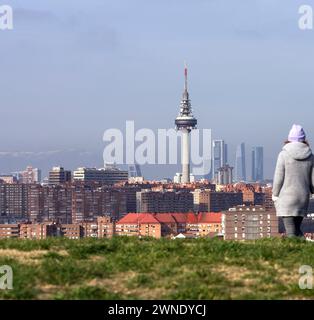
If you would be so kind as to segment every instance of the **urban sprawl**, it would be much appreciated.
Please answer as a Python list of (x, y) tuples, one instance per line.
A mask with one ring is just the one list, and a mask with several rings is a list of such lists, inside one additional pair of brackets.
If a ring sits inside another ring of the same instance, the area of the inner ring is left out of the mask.
[[(41, 239), (53, 236), (61, 236), (73, 239), (86, 237), (139, 236), (179, 238), (220, 237), (226, 240), (246, 240), (280, 236), (283, 229), (276, 215), (272, 198), (272, 187), (270, 181), (265, 181), (263, 174), (263, 146), (252, 147), (252, 166), (251, 182), (246, 182), (245, 143), (238, 144), (234, 169), (228, 163), (228, 147), (224, 140), (215, 140), (211, 143), (212, 149), (212, 162), (210, 174), (197, 181), (190, 171), (190, 132), (197, 127), (197, 120), (193, 115), (188, 91), (187, 68), (185, 67), (184, 73), (185, 79), (179, 115), (175, 119), (176, 129), (182, 132), (182, 172), (176, 174), (172, 180), (148, 181), (143, 178), (139, 165), (129, 165), (129, 171), (124, 171), (113, 165), (105, 165), (103, 169), (81, 167), (72, 172), (60, 167), (54, 167), (49, 173), (49, 177), (42, 182), (40, 169), (28, 167), (23, 171), (0, 176), (0, 238), (17, 237), (31, 239)], [(307, 237), (313, 238), (314, 231), (312, 213), (304, 219), (303, 230)], [(311, 199), (309, 212), (313, 212), (313, 204)]]
[[(101, 169), (89, 168), (80, 168), (72, 173), (61, 167), (55, 167), (50, 171), (48, 181), (40, 182), (40, 170), (30, 167), (16, 175), (0, 175), (0, 238), (43, 239), (47, 237), (59, 236), (74, 239), (85, 237), (140, 236), (179, 238), (220, 237), (226, 240), (245, 240), (280, 236), (281, 226), (276, 215), (271, 197), (272, 193), (271, 185), (259, 182), (249, 184), (244, 182), (220, 184), (211, 182), (207, 179), (186, 183), (175, 183), (171, 181), (147, 181), (140, 177), (140, 167), (131, 165), (129, 171), (124, 171), (112, 166)], [(312, 234), (312, 219), (310, 215), (304, 222), (305, 233)]]

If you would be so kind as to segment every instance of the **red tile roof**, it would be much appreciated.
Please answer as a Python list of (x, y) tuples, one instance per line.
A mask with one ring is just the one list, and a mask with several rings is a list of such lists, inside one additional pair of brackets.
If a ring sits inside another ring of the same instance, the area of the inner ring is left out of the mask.
[(176, 223), (176, 221), (172, 215), (173, 214), (167, 213), (158, 213), (153, 216), (160, 222), (163, 223)]
[(186, 223), (187, 221), (187, 213), (172, 213), (172, 215), (177, 222), (178, 223)]
[(222, 215), (221, 213), (203, 212), (198, 214), (198, 223), (221, 223), (222, 221)]
[(160, 224), (160, 222), (151, 214), (143, 214), (143, 216), (141, 216), (141, 218), (140, 223), (155, 224)]
[(187, 216), (187, 223), (192, 224), (197, 224), (198, 222), (198, 215), (194, 213), (188, 213)]
[(155, 218), (154, 218), (153, 214), (149, 213), (129, 213), (118, 221), (117, 224), (129, 224), (148, 223), (153, 223), (157, 224), (160, 222)]
[(159, 213), (155, 214), (149, 213), (130, 213), (125, 216), (118, 221), (117, 224), (128, 224), (149, 223), (187, 223), (191, 224), (204, 223), (221, 223), (222, 219), (222, 213), (204, 212), (196, 214), (194, 213)]

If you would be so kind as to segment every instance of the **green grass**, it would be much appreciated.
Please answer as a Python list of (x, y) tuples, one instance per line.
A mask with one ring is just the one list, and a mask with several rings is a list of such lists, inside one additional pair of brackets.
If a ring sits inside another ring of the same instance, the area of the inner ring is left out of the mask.
[(314, 299), (314, 290), (301, 290), (298, 285), (299, 277), (298, 269), (302, 265), (314, 266), (314, 244), (294, 239), (269, 239), (247, 242), (235, 242), (216, 239), (175, 239), (177, 240), (127, 237), (116, 237), (111, 239), (93, 239), (71, 240), (60, 238), (52, 238), (44, 240), (24, 240), (16, 239), (0, 240), (0, 265), (11, 265), (14, 273), (13, 290), (0, 290), (0, 299)]

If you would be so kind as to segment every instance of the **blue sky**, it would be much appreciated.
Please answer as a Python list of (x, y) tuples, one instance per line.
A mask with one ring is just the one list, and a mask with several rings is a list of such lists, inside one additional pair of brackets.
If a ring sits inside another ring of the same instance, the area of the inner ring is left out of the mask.
[[(265, 149), (265, 177), (272, 177), (276, 156), (293, 123), (299, 123), (304, 126), (310, 141), (314, 141), (313, 117), (314, 31), (302, 31), (298, 29), (298, 9), (300, 5), (306, 3), (314, 6), (314, 0), (293, 1), (279, 0), (243, 0), (239, 1), (213, 0), (160, 0), (156, 1), (138, 0), (97, 0), (81, 1), (47, 0), (43, 1), (27, 0), (16, 1), (0, 0), (0, 4), (11, 4), (14, 9), (14, 31), (0, 31), (0, 120), (0, 172), (15, 171), (29, 164), (39, 165), (45, 170), (54, 165), (63, 164), (72, 169), (79, 165), (101, 167), (103, 150), (102, 133), (109, 128), (124, 128), (126, 120), (135, 120), (136, 128), (171, 128), (177, 113), (183, 85), (183, 61), (187, 60), (189, 67), (189, 88), (195, 115), (199, 121), (199, 128), (212, 128), (214, 138), (223, 138), (230, 146), (229, 152), (232, 165), (236, 145), (242, 141), (246, 142), (249, 162), (250, 145), (263, 145)], [(146, 177), (173, 176), (173, 168), (158, 167), (146, 169)]]

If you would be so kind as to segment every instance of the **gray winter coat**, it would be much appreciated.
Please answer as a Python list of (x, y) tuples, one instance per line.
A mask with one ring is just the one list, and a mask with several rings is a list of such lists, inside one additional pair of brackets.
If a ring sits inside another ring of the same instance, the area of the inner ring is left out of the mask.
[(284, 146), (278, 157), (273, 184), (273, 196), (280, 197), (275, 201), (275, 205), (277, 216), (306, 216), (308, 209), (310, 194), (314, 194), (314, 157), (310, 148), (305, 143), (299, 142), (291, 142)]

